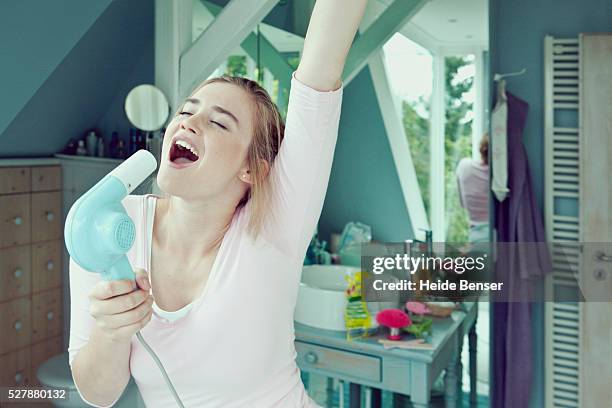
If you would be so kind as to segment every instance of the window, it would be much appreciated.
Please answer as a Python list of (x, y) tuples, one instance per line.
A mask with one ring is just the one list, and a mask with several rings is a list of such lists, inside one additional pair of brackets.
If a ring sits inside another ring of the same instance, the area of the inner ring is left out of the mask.
[(427, 50), (397, 32), (383, 47), (389, 84), (400, 114), (408, 143), (426, 213), (430, 217), (430, 112), (433, 77), (433, 57)]

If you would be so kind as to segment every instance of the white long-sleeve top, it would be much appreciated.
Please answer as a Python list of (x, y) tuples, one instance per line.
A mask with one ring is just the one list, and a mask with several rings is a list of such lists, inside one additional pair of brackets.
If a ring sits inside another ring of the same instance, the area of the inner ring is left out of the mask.
[[(314, 402), (306, 395), (295, 359), (293, 314), (296, 302), (304, 255), (319, 218), (327, 188), (338, 130), (343, 89), (327, 92), (317, 91), (301, 83), (293, 75), (289, 101), (284, 140), (270, 173), (274, 193), (270, 208), (274, 216), (269, 219), (256, 243), (246, 231), (251, 208), (249, 203), (237, 211), (222, 241), (203, 293), (183, 310), (174, 313), (173, 321), (156, 307), (150, 322), (140, 333), (160, 358), (186, 408), (238, 407), (261, 408), (275, 407), (292, 408), (313, 406)], [(88, 295), (101, 276), (84, 270), (71, 260), (70, 267), (71, 308), (69, 359), (71, 365), (78, 352), (87, 342), (95, 321), (89, 313)], [(134, 336), (131, 342), (130, 370), (147, 407), (176, 407), (175, 402), (152, 358)], [(136, 242), (127, 255), (132, 267), (150, 270), (153, 215), (156, 196), (128, 196), (122, 203), (136, 225)]]

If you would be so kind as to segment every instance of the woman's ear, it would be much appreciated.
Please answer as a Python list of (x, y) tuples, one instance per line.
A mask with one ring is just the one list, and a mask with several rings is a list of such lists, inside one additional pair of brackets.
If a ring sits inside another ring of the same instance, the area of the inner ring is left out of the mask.
[[(244, 167), (238, 174), (238, 178), (242, 181), (246, 183), (251, 184), (253, 183), (252, 174), (252, 173), (249, 168), (250, 167)], [(266, 178), (268, 174), (270, 169), (270, 165), (269, 164), (266, 160), (260, 159), (259, 162), (264, 175)]]

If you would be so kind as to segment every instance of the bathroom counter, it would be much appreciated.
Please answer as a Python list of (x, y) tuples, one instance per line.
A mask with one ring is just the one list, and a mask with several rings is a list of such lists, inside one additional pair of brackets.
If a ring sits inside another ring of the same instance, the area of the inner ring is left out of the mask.
[[(447, 407), (455, 407), (457, 403), (461, 368), (460, 357), (460, 350), (464, 335), (475, 324), (477, 313), (477, 303), (464, 303), (464, 312), (454, 312), (452, 318), (433, 318), (432, 350), (410, 349), (386, 349), (377, 341), (386, 336), (380, 333), (370, 337), (350, 340), (346, 340), (346, 332), (323, 330), (295, 323), (295, 341), (298, 365), (302, 371), (337, 378), (350, 385), (352, 395), (358, 395), (360, 385), (366, 387), (366, 401), (370, 402), (370, 395), (380, 395), (380, 389), (399, 394), (409, 395), (415, 407), (428, 407), (433, 383), (445, 368), (445, 398)], [(359, 399), (351, 397), (350, 408), (359, 407)]]

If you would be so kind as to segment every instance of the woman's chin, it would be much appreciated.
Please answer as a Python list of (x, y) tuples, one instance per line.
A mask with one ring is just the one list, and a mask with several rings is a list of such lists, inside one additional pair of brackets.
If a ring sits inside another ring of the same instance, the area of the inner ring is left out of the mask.
[(176, 172), (171, 168), (165, 168), (165, 166), (161, 166), (158, 173), (157, 178), (157, 184), (160, 190), (169, 195), (176, 195), (180, 196), (184, 194), (184, 189), (186, 189), (189, 183), (182, 175), (172, 174)]

